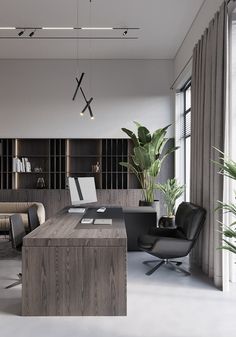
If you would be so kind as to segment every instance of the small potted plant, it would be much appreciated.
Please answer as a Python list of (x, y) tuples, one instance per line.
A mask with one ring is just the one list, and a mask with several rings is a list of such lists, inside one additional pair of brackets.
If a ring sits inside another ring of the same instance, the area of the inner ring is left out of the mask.
[(164, 184), (157, 184), (155, 187), (161, 191), (164, 197), (164, 204), (166, 208), (167, 212), (167, 215), (160, 218), (159, 222), (159, 226), (162, 227), (174, 227), (175, 225), (175, 207), (176, 201), (184, 192), (185, 187), (182, 185), (178, 184), (177, 180), (175, 178), (171, 179), (168, 179), (166, 183)]

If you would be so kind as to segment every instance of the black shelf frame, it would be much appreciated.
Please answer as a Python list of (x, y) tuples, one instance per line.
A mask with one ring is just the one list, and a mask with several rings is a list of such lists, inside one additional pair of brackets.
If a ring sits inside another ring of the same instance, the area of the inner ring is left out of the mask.
[[(95, 179), (97, 189), (139, 189), (140, 187), (135, 175), (126, 168), (118, 164), (122, 161), (131, 161), (132, 145), (130, 139), (0, 139), (0, 189), (37, 189), (37, 179), (42, 176), (45, 181), (45, 189), (66, 189), (68, 176), (80, 176), (84, 177), (93, 176)], [(21, 158), (26, 157), (31, 162), (32, 172), (13, 172), (13, 157)], [(99, 162), (99, 172), (93, 172), (93, 167)], [(43, 169), (41, 172), (34, 172), (35, 167)]]

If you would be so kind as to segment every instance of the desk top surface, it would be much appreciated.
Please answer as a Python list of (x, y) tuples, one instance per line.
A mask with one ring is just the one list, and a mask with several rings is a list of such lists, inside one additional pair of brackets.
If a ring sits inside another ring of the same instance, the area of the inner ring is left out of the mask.
[[(127, 246), (127, 238), (122, 209), (117, 207), (107, 208), (106, 212), (102, 213), (96, 213), (97, 208), (89, 207), (84, 214), (76, 213), (68, 213), (68, 208), (65, 208), (57, 213), (56, 215), (48, 219), (46, 222), (24, 237), (23, 242), (23, 247), (30, 246), (32, 247), (37, 246), (84, 246)], [(112, 218), (112, 225), (97, 225), (81, 224), (80, 222), (82, 217), (89, 218)]]

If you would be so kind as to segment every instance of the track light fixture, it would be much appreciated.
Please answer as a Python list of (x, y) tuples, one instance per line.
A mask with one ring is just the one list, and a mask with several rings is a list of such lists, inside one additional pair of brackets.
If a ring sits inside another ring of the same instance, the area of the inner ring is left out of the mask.
[(18, 34), (18, 36), (22, 36), (25, 32), (25, 29), (21, 30)]
[[(19, 35), (19, 37), (26, 39), (34, 38), (40, 40), (40, 39), (45, 40), (49, 39), (50, 40), (55, 40), (59, 39), (66, 40), (66, 39), (77, 40), (81, 39), (86, 40), (94, 40), (92, 39), (101, 40), (117, 40), (121, 39), (125, 37), (131, 40), (138, 39), (138, 36), (132, 36), (126, 37), (130, 30), (132, 32), (137, 31), (141, 28), (135, 27), (126, 27), (98, 26), (91, 26), (93, 25), (85, 26), (81, 26), (77, 25), (73, 27), (47, 26), (45, 27), (41, 26), (28, 26), (22, 27), (12, 26), (1, 26), (0, 31), (5, 31), (16, 30), (20, 32), (15, 36), (9, 35), (11, 36), (0, 36), (0, 39), (17, 39)], [(51, 36), (39, 34), (44, 31), (99, 31), (103, 32), (110, 31), (121, 31), (122, 36), (90, 36), (92, 35), (86, 36), (81, 36), (77, 34), (77, 36), (73, 35), (68, 36), (68, 35), (55, 36), (55, 35)], [(24, 34), (26, 31), (30, 32), (27, 37)], [(36, 31), (40, 32), (35, 36)]]
[(33, 37), (36, 31), (36, 29), (35, 29), (28, 35), (31, 37)]

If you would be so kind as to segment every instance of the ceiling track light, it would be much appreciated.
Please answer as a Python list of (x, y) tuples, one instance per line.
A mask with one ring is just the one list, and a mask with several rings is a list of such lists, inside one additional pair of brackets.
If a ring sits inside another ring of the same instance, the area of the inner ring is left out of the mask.
[(36, 27), (29, 35), (29, 37), (33, 37), (36, 31)]
[[(128, 31), (136, 31), (141, 28), (135, 27), (96, 27), (90, 26), (78, 27), (80, 26), (72, 27), (52, 27), (48, 26), (44, 27), (18, 27), (4, 26), (0, 27), (0, 31), (2, 30), (6, 31), (11, 30), (19, 30), (18, 36), (0, 36), (0, 40), (5, 39), (17, 39), (19, 35), (23, 39), (30, 39), (34, 37), (34, 39), (43, 40), (80, 40), (78, 39), (85, 40), (118, 40), (126, 37), (125, 39), (134, 40), (139, 38), (136, 36), (131, 36), (127, 37)], [(53, 31), (68, 31), (72, 30), (77, 31), (79, 30), (84, 31), (113, 31), (118, 30), (123, 31), (122, 36), (77, 36), (46, 36), (37, 34), (35, 38), (35, 32), (38, 31), (44, 31), (42, 30), (48, 31), (46, 30)], [(27, 31), (31, 31), (27, 37), (24, 33)]]
[(94, 27), (90, 26), (78, 27), (79, 26), (75, 27), (49, 27), (51, 26), (45, 27), (40, 27), (34, 26), (29, 27), (25, 26), (26, 27), (20, 27), (2, 26), (1, 25), (0, 30), (35, 30), (33, 29), (42, 30), (138, 30), (141, 28), (135, 27), (105, 27), (107, 26), (99, 27), (100, 26)]
[(18, 35), (19, 37), (23, 35), (25, 33), (25, 29), (24, 29), (22, 30), (18, 33)]
[[(105, 36), (80, 36), (37, 36), (30, 38), (32, 37), (26, 36), (22, 36), (21, 38), (21, 40), (28, 40), (26, 39), (33, 40), (108, 40), (124, 40), (124, 37), (122, 36), (109, 37)], [(18, 39), (18, 36), (0, 36), (0, 40), (11, 40)], [(135, 36), (131, 37), (126, 37), (125, 40), (136, 40), (140, 38), (138, 37)], [(21, 36), (21, 35), (17, 34), (20, 36)]]

